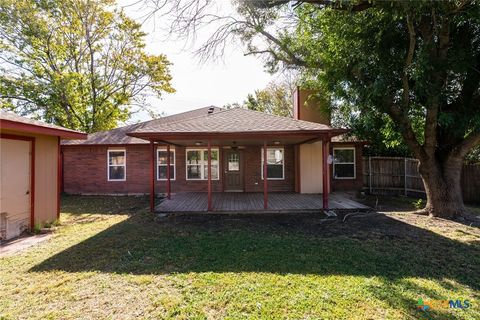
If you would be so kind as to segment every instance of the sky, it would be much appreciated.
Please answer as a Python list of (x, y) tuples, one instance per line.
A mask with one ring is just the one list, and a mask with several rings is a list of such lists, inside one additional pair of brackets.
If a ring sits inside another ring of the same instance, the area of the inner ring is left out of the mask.
[[(257, 89), (263, 89), (274, 77), (264, 71), (263, 64), (260, 59), (252, 56), (244, 56), (243, 51), (240, 46), (231, 44), (227, 46), (227, 53), (218, 61), (208, 61), (202, 64), (192, 52), (209, 37), (209, 30), (199, 31), (194, 43), (187, 43), (183, 40), (171, 38), (167, 39), (167, 32), (156, 26), (161, 24), (161, 17), (154, 22), (152, 18), (143, 25), (143, 29), (148, 35), (146, 39), (148, 53), (156, 54), (164, 53), (172, 64), (170, 69), (173, 79), (172, 84), (176, 91), (172, 94), (165, 94), (161, 100), (155, 99), (150, 101), (155, 112), (169, 115), (207, 106), (213, 105), (221, 107), (227, 104), (244, 101), (248, 93), (252, 93)], [(125, 5), (131, 4), (133, 0), (121, 0), (118, 4), (123, 7), (127, 15), (140, 21), (145, 12), (145, 8), (134, 7)], [(232, 8), (228, 0), (221, 1), (220, 13), (228, 13)], [(140, 113), (134, 117), (133, 121), (141, 121), (148, 120), (149, 116), (145, 113)]]

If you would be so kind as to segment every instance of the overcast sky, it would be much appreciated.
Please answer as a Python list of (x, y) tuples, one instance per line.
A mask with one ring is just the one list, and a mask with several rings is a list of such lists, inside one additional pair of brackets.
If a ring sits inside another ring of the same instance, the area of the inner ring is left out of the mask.
[[(172, 63), (171, 72), (173, 79), (173, 86), (177, 92), (172, 94), (166, 94), (162, 99), (153, 101), (155, 112), (162, 112), (169, 115), (209, 105), (222, 106), (229, 103), (244, 101), (248, 93), (252, 93), (256, 89), (262, 89), (274, 78), (264, 71), (263, 65), (261, 60), (252, 56), (244, 56), (240, 47), (232, 44), (228, 45), (227, 54), (223, 57), (223, 61), (209, 61), (203, 64), (193, 55), (192, 51), (208, 38), (209, 34), (208, 30), (200, 31), (193, 46), (187, 45), (184, 40), (170, 39), (166, 40), (168, 34), (159, 27), (154, 27), (161, 24), (158, 18), (155, 25), (153, 19), (143, 24), (144, 31), (148, 33), (147, 40), (147, 50), (151, 53), (164, 53)], [(147, 11), (138, 7), (124, 7), (125, 12), (131, 17), (138, 20)], [(228, 0), (224, 0), (219, 10), (225, 13), (232, 9)], [(147, 120), (149, 116), (142, 114), (135, 117), (134, 120)], [(118, 3), (123, 6), (132, 3), (132, 0), (123, 0)]]

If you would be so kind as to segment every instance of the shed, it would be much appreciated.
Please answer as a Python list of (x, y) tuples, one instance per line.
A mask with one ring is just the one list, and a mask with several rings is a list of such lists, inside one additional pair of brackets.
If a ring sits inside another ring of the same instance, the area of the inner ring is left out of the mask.
[(19, 116), (11, 112), (0, 110), (0, 199), (0, 240), (7, 240), (17, 236), (25, 231), (33, 229), (36, 224), (40, 225), (51, 222), (59, 218), (60, 207), (61, 173), (60, 139), (86, 139), (87, 135), (83, 133), (58, 126)]

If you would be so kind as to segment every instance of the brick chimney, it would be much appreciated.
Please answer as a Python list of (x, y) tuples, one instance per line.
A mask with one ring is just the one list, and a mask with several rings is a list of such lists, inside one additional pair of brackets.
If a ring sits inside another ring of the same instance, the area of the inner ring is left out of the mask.
[(326, 107), (326, 103), (321, 101), (319, 97), (315, 96), (316, 91), (304, 89), (297, 87), (293, 94), (293, 103), (294, 109), (293, 111), (294, 119), (302, 120), (324, 124), (329, 125), (331, 124), (331, 119), (329, 110)]

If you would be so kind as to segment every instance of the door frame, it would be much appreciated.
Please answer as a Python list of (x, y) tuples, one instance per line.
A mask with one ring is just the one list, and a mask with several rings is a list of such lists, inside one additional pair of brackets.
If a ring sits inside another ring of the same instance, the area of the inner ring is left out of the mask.
[(233, 150), (234, 149), (228, 148), (230, 149), (222, 149), (222, 182), (223, 180), (222, 187), (222, 192), (233, 192), (231, 193), (240, 192), (245, 192), (245, 176), (246, 172), (245, 167), (245, 159), (243, 149), (239, 149), (235, 150), (239, 153), (240, 157), (240, 168), (241, 174), (240, 172), (242, 182), (242, 186), (241, 190), (225, 190), (225, 186), (227, 183), (226, 174), (226, 170), (229, 168), (225, 165), (228, 160), (226, 153)]
[(29, 141), (31, 146), (30, 165), (30, 230), (32, 231), (34, 230), (35, 210), (35, 152), (35, 137), (25, 136), (10, 134), (0, 133), (0, 139), (7, 139), (14, 140)]

